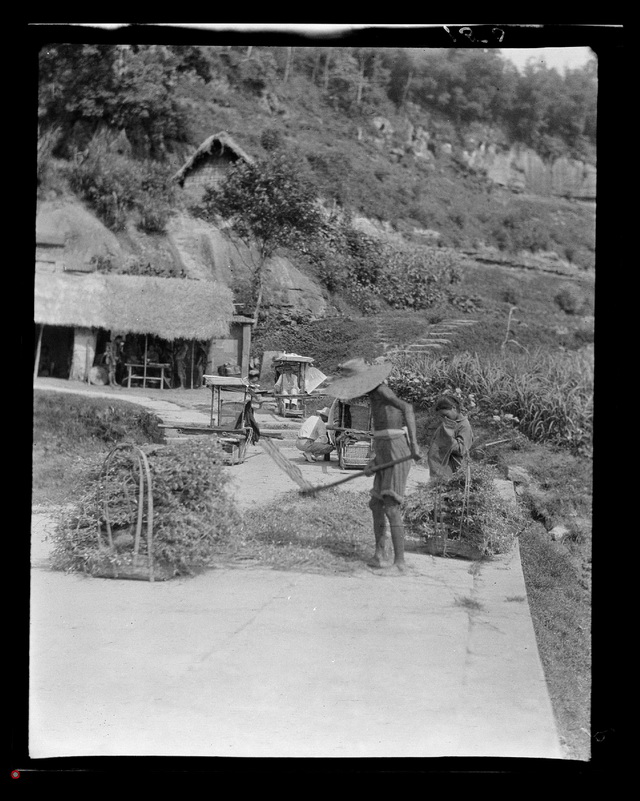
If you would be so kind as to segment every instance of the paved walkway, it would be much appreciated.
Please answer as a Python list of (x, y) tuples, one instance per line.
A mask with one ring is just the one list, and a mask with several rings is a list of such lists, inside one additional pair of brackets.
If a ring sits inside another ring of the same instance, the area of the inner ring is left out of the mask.
[[(53, 523), (44, 510), (33, 510), (30, 705), (30, 757), (103, 755), (301, 757), (488, 757), (563, 758), (529, 612), (518, 548), (507, 556), (480, 563), (408, 553), (409, 574), (402, 577), (381, 576), (365, 567), (349, 577), (245, 567), (214, 569), (196, 578), (154, 583), (87, 578), (48, 570), (46, 533)], [(176, 391), (138, 393), (135, 400), (162, 415), (207, 415), (205, 390)], [(333, 464), (299, 464), (315, 480), (334, 480), (342, 475)], [(267, 456), (252, 447), (245, 469)], [(260, 470), (278, 478), (280, 491), (291, 489), (271, 466)], [(125, 390), (106, 391), (125, 399)]]

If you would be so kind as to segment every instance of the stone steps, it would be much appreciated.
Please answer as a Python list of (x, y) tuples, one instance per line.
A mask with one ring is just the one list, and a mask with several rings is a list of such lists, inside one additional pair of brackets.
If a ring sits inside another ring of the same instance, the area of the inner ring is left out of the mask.
[(444, 320), (429, 327), (429, 331), (410, 343), (391, 343), (380, 333), (378, 337), (378, 341), (382, 348), (385, 356), (427, 354), (447, 347), (455, 343), (455, 336), (462, 327), (473, 325), (478, 321), (462, 319)]

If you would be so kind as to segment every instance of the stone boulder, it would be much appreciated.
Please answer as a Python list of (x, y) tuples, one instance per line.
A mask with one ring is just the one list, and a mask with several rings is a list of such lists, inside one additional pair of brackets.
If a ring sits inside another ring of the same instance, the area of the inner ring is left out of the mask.
[(532, 479), (528, 472), (525, 468), (518, 466), (510, 465), (507, 469), (507, 478), (515, 484), (521, 484), (528, 487), (532, 482)]
[(124, 263), (126, 255), (116, 235), (103, 224), (79, 201), (73, 198), (59, 198), (39, 201), (36, 211), (36, 230), (37, 234), (54, 232), (63, 243), (61, 257), (67, 267), (84, 267), (102, 260), (118, 268)]
[(265, 263), (263, 303), (267, 306), (271, 306), (289, 309), (293, 313), (308, 317), (319, 318), (325, 315), (328, 310), (328, 303), (320, 287), (301, 271), (288, 259), (282, 256), (273, 256)]

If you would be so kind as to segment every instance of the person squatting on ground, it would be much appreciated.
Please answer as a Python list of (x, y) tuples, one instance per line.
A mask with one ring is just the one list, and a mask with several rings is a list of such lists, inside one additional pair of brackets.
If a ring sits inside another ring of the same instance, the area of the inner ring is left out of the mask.
[(447, 479), (460, 469), (473, 441), (474, 435), (468, 419), (461, 409), (460, 402), (454, 397), (443, 395), (436, 401), (435, 410), (441, 420), (440, 424), (436, 430), (428, 449), (427, 459), (431, 477), (435, 479)]
[(345, 400), (367, 395), (371, 404), (373, 428), (373, 447), (375, 456), (364, 471), (395, 460), (404, 459), (401, 463), (376, 472), (369, 504), (372, 511), (375, 543), (375, 552), (368, 565), (374, 568), (383, 568), (387, 549), (387, 521), (389, 525), (394, 554), (393, 570), (397, 572), (404, 572), (406, 568), (404, 553), (404, 528), (401, 509), (412, 459), (417, 462), (421, 457), (416, 432), (415, 419), (412, 405), (398, 398), (385, 382), (392, 368), (391, 362), (369, 366), (360, 357), (341, 364), (341, 376), (329, 384), (325, 394)]
[(335, 448), (329, 441), (326, 426), (328, 419), (329, 411), (329, 407), (324, 407), (305, 420), (299, 430), (296, 446), (302, 452), (305, 459), (310, 462), (315, 462), (318, 456), (323, 456), (327, 462), (330, 458), (330, 454)]

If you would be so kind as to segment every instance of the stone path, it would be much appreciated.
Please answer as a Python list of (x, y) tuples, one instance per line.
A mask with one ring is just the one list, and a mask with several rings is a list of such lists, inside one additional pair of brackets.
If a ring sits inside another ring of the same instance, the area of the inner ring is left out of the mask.
[(456, 334), (463, 328), (474, 325), (477, 321), (465, 319), (454, 319), (427, 326), (425, 334), (410, 343), (392, 343), (387, 340), (379, 327), (378, 332), (378, 338), (384, 350), (384, 355), (389, 358), (398, 355), (414, 355), (430, 353), (442, 350), (454, 343)]

